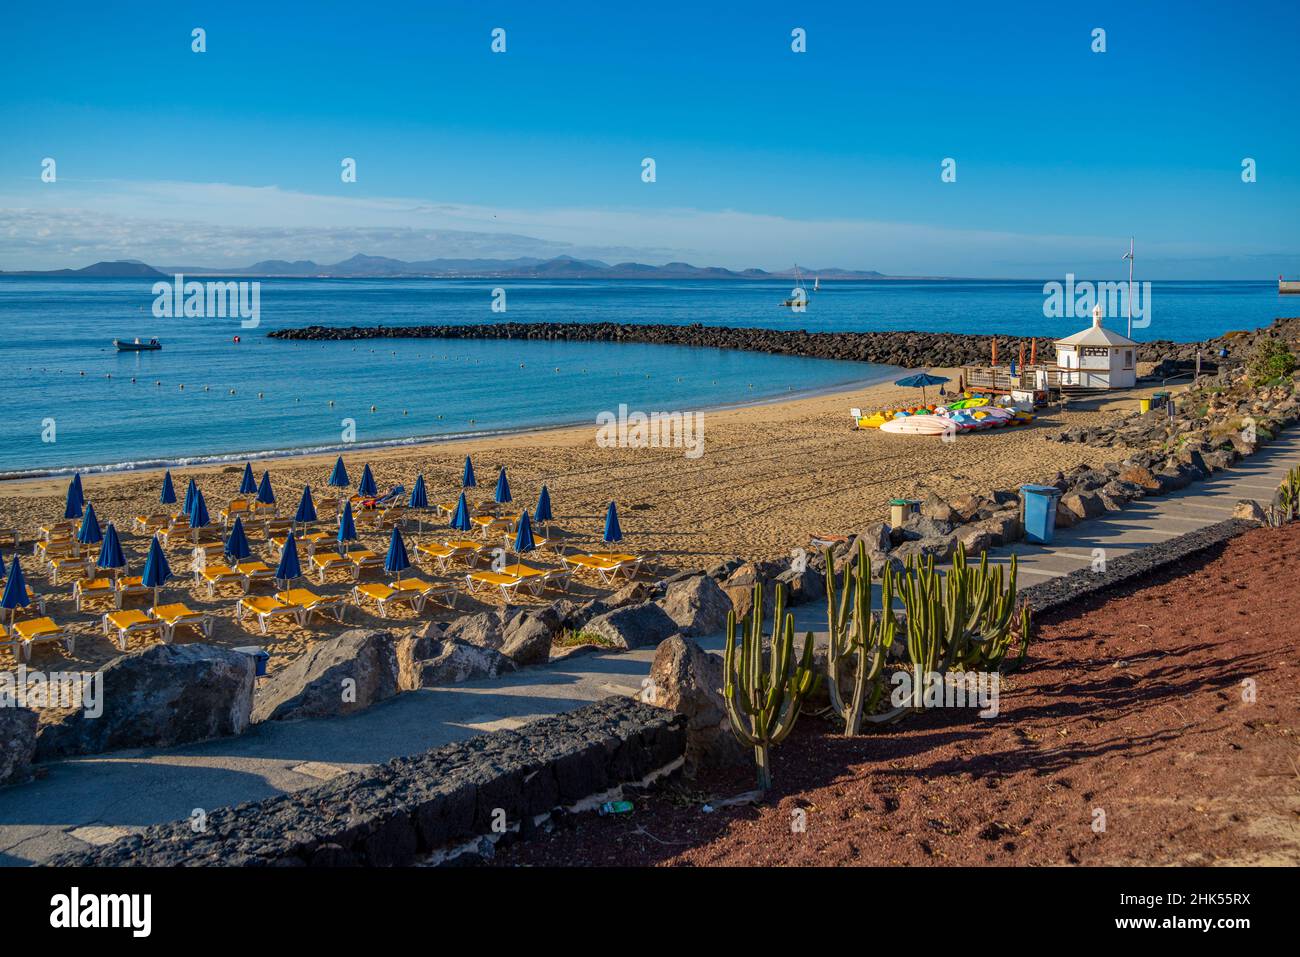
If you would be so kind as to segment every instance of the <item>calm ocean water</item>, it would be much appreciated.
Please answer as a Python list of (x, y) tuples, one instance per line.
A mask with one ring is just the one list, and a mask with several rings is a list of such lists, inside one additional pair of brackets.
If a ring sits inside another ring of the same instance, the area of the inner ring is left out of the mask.
[[(0, 476), (75, 467), (112, 467), (241, 457), (244, 453), (333, 448), (343, 443), (343, 419), (355, 419), (357, 445), (494, 433), (539, 426), (591, 422), (602, 410), (690, 410), (752, 401), (890, 377), (893, 370), (873, 365), (677, 347), (588, 343), (446, 342), (303, 343), (266, 340), (272, 329), (311, 324), (344, 325), (556, 321), (700, 323), (819, 330), (911, 330), (1066, 335), (1085, 323), (1044, 319), (1042, 282), (936, 281), (825, 284), (802, 316), (777, 305), (789, 291), (789, 282), (262, 280), (260, 328), (242, 331), (233, 319), (155, 319), (149, 280), (0, 279), (0, 362), (9, 374), (0, 392)], [(1285, 311), (1272, 282), (1154, 283), (1150, 327), (1135, 331), (1135, 338), (1193, 340), (1267, 324)], [(117, 354), (111, 339), (160, 337), (165, 348), (157, 353)], [(508, 312), (491, 313), (492, 289), (506, 289)]]

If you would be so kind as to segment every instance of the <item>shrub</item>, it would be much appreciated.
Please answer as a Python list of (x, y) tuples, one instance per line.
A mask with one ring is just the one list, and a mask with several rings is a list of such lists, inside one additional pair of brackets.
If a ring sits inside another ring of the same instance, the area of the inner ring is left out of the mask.
[(1276, 338), (1269, 338), (1262, 341), (1253, 353), (1249, 366), (1250, 377), (1253, 385), (1259, 386), (1274, 380), (1291, 376), (1296, 367), (1296, 359), (1285, 342)]

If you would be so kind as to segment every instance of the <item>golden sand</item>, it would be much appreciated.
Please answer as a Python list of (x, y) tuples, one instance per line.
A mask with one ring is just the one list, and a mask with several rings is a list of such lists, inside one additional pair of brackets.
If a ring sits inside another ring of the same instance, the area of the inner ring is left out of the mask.
[[(847, 411), (852, 405), (868, 410), (917, 403), (918, 391), (885, 385), (843, 393), (705, 413), (704, 454), (692, 460), (679, 449), (598, 448), (594, 426), (359, 452), (345, 457), (354, 482), (368, 460), (382, 492), (399, 483), (410, 489), (418, 472), (425, 476), (431, 503), (456, 498), (464, 455), (472, 454), (482, 497), (490, 497), (499, 467), (507, 468), (515, 506), (531, 508), (543, 483), (549, 486), (558, 529), (564, 543), (598, 550), (608, 501), (617, 501), (627, 551), (653, 553), (655, 571), (707, 567), (726, 557), (766, 559), (787, 555), (815, 534), (844, 534), (886, 517), (890, 498), (940, 496), (1012, 487), (1085, 462), (1094, 465), (1117, 456), (1117, 451), (1043, 441), (1046, 433), (1064, 427), (1095, 424), (1111, 415), (1107, 408), (1050, 412), (1032, 426), (963, 435), (949, 444), (937, 438), (854, 430)], [(103, 606), (77, 613), (70, 584), (51, 585), (30, 552), (37, 527), (62, 517), (66, 478), (22, 480), (0, 484), (0, 526), (20, 528), (28, 583), (48, 600), (48, 614), (78, 635), (75, 656), (50, 646), (35, 648), (31, 667), (94, 669), (119, 653), (98, 628)], [(177, 577), (165, 591), (163, 601), (182, 601), (217, 617), (212, 642), (225, 646), (265, 645), (274, 671), (302, 653), (312, 639), (337, 633), (346, 626), (313, 624), (307, 631), (286, 618), (275, 618), (269, 636), (235, 620), (237, 588), (211, 600), (191, 583), (189, 550), (175, 549), (168, 556)], [(130, 533), (132, 515), (156, 510), (161, 470), (84, 476), (84, 487), (102, 523), (116, 523), (133, 573), (140, 573), (149, 539)], [(256, 472), (269, 468), (282, 515), (294, 513), (304, 483), (322, 495), (335, 455), (292, 456), (256, 464)], [(192, 476), (198, 481), (214, 518), (239, 487), (242, 464), (173, 470), (178, 496)], [(456, 614), (429, 604), (420, 619), (447, 618), (488, 607), (484, 599), (462, 597)], [(417, 542), (446, 539), (449, 529), (426, 522), (427, 532), (410, 531), (406, 542), (413, 561)], [(581, 600), (611, 591), (597, 581), (578, 576), (571, 597)], [(371, 610), (350, 609), (348, 627), (383, 625)], [(337, 574), (327, 586), (309, 585), (322, 594), (346, 594), (351, 587)], [(261, 538), (252, 539), (253, 550), (273, 567), (279, 557)], [(358, 544), (385, 553), (388, 534), (370, 533)], [(420, 577), (464, 584), (464, 574), (439, 576), (422, 567)], [(415, 621), (405, 609), (388, 623), (406, 627)], [(130, 648), (144, 647), (153, 637), (131, 636)], [(0, 668), (13, 664), (8, 654), (0, 652)], [(539, 565), (558, 564), (554, 556), (545, 556)], [(177, 641), (199, 640), (179, 633)]]

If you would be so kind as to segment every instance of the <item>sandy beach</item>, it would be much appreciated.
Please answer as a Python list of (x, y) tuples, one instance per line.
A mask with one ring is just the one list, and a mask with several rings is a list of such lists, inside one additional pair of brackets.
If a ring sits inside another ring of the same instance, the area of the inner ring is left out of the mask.
[[(354, 482), (368, 460), (381, 490), (425, 476), (431, 503), (456, 497), (464, 455), (472, 454), (482, 499), (490, 498), (498, 467), (507, 468), (515, 505), (531, 508), (543, 482), (551, 491), (558, 540), (579, 547), (598, 547), (607, 502), (617, 501), (627, 550), (655, 555), (654, 571), (706, 568), (726, 557), (762, 559), (786, 555), (815, 534), (843, 534), (887, 516), (890, 498), (947, 495), (1014, 486), (1081, 463), (1099, 464), (1117, 451), (1044, 441), (1044, 435), (1064, 427), (1097, 424), (1111, 407), (1133, 407), (1133, 395), (1093, 408), (1047, 412), (1032, 426), (964, 435), (954, 442), (852, 429), (848, 410), (911, 405), (920, 400), (918, 391), (883, 384), (839, 393), (704, 413), (704, 454), (689, 459), (680, 448), (609, 448), (597, 446), (595, 425), (467, 441), (390, 448), (345, 455)], [(102, 608), (76, 612), (69, 583), (52, 586), (29, 553), (37, 527), (62, 516), (66, 478), (16, 480), (0, 486), (0, 526), (19, 528), (29, 584), (48, 601), (48, 614), (79, 636), (73, 661), (48, 645), (34, 650), (32, 666), (94, 668), (119, 653), (97, 628)], [(306, 649), (312, 636), (339, 632), (341, 626), (315, 624), (306, 632), (281, 617), (266, 637), (234, 620), (238, 591), (233, 589), (213, 600), (189, 583), (189, 554), (178, 549), (168, 555), (178, 576), (163, 596), (217, 616), (213, 642), (228, 646), (265, 645), (274, 671)], [(118, 525), (131, 569), (138, 574), (149, 539), (129, 533), (132, 515), (156, 510), (161, 470), (87, 475), (83, 483), (101, 521)], [(288, 457), (256, 463), (256, 472), (268, 467), (282, 513), (291, 514), (306, 482), (320, 494), (335, 458), (331, 454)], [(179, 495), (192, 476), (199, 482), (214, 517), (237, 490), (242, 465), (172, 470)], [(420, 618), (447, 617), (485, 607), (481, 600), (462, 597), (456, 613), (428, 605)], [(597, 582), (575, 578), (572, 597), (582, 599), (609, 591)], [(426, 532), (410, 531), (407, 544), (445, 538), (448, 530), (426, 522)], [(383, 621), (368, 611), (352, 609), (349, 625), (376, 626)], [(273, 565), (278, 557), (262, 539), (253, 539), (253, 550)], [(349, 586), (340, 579), (314, 589), (327, 594), (344, 594)], [(383, 553), (387, 537), (370, 533), (363, 545)], [(400, 611), (388, 624), (411, 625), (410, 612)], [(154, 639), (132, 637), (133, 649)], [(548, 554), (539, 564), (558, 563)], [(422, 568), (425, 579), (439, 577)]]

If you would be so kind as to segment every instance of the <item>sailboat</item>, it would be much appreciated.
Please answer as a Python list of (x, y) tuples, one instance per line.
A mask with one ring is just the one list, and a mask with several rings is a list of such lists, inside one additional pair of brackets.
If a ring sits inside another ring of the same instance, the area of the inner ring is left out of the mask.
[(815, 277), (813, 289), (813, 293), (819, 292), (819, 281), (820, 283), (819, 277)]
[(808, 296), (802, 285), (803, 281), (799, 268), (796, 263), (794, 268), (795, 276), (795, 286), (791, 293), (790, 297), (784, 300), (781, 304), (784, 307), (789, 307), (801, 310), (805, 308), (808, 302)]

